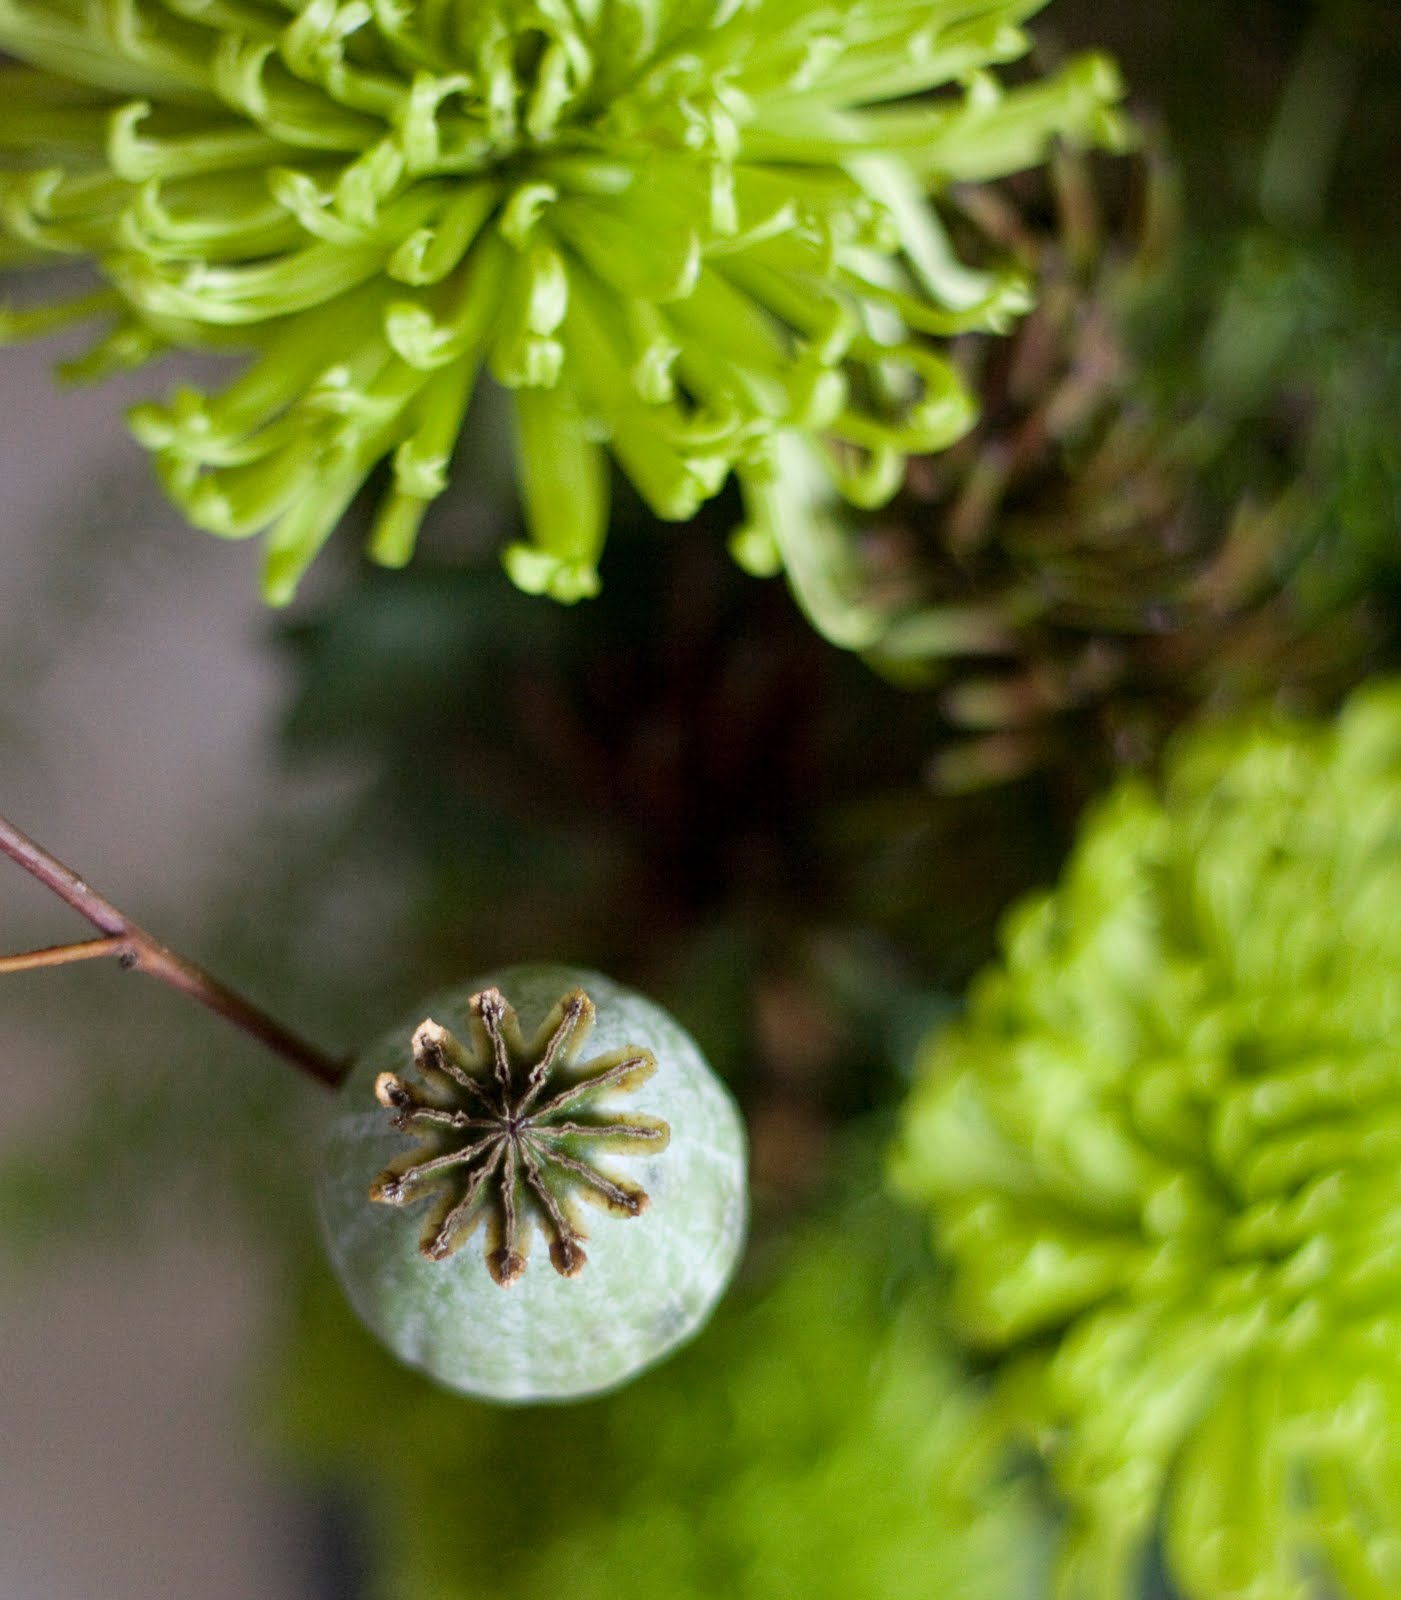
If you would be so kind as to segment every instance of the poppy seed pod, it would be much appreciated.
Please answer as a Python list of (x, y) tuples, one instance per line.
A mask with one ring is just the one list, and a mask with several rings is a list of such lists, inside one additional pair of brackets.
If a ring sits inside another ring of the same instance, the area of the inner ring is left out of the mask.
[(393, 1031), (354, 1063), (320, 1141), (317, 1192), (328, 1252), (351, 1302), (364, 1321), (405, 1361), (460, 1392), (507, 1401), (565, 1400), (611, 1389), (666, 1355), (700, 1329), (729, 1279), (742, 1248), (746, 1216), (746, 1144), (739, 1112), (689, 1036), (660, 1006), (596, 973), (543, 965), (511, 968), (433, 998), (419, 1019)]

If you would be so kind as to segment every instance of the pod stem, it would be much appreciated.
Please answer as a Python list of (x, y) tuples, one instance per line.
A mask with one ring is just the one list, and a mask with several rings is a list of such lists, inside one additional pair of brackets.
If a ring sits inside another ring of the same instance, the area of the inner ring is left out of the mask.
[(98, 893), (79, 876), (5, 818), (0, 815), (0, 850), (95, 926), (101, 937), (0, 957), (0, 974), (62, 965), (100, 957), (114, 956), (125, 969), (143, 972), (162, 981), (224, 1018), (304, 1073), (328, 1087), (337, 1087), (346, 1074), (346, 1063), (321, 1051), (190, 961), (167, 948)]

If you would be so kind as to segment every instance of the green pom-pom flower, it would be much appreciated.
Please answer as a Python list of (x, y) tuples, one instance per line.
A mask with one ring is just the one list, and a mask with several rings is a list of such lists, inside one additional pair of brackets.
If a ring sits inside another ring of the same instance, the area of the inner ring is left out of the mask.
[(804, 1234), (778, 1261), (770, 1239), (766, 1264), (727, 1300), (701, 1338), (677, 1357), (603, 1401), (522, 1410), (467, 1403), (418, 1381), (348, 1327), (334, 1291), (308, 1302), (276, 1410), (284, 1433), (315, 1468), (347, 1474), (362, 1496), (379, 1569), (377, 1590), (404, 1600), (610, 1600), (623, 1593), (655, 1600), (930, 1600), (1012, 1600), (1033, 1593), (1047, 1543), (1029, 1484), (1008, 1475), (995, 1422), (937, 1326), (938, 1297), (918, 1274), (919, 1242), (887, 1204), (869, 1200), (851, 1205)]
[(1004, 962), (975, 986), (966, 1017), (930, 1042), (906, 1117), (896, 1176), (903, 1192), (932, 1209), (937, 1243), (954, 1267), (958, 1313), (969, 1340), (1001, 1356), (1007, 1398), (1043, 1445), (1076, 1518), (1063, 1567), (1064, 1595), (1130, 1596), (1136, 1552), (1159, 1520), (1174, 1577), (1194, 1600), (1382, 1600), (1401, 1591), (1401, 718), (1401, 684), (1359, 692), (1335, 726), (1266, 721), (1200, 733), (1177, 750), (1161, 798), (1138, 781), (1121, 784), (1088, 826), (1058, 889), (1022, 905), (1007, 926)]
[(606, 524), (610, 454), (659, 517), (687, 518), (737, 471), (751, 517), (736, 551), (755, 570), (777, 570), (794, 535), (775, 495), (783, 435), (819, 437), (840, 490), (866, 504), (893, 490), (905, 452), (939, 449), (970, 425), (971, 403), (930, 336), (1002, 325), (1029, 302), (1020, 277), (972, 272), (958, 263), (925, 193), (1037, 163), (1054, 136), (1111, 144), (1122, 138), (1116, 75), (1101, 57), (1078, 58), (1050, 77), (1005, 90), (987, 70), (1027, 50), (1019, 23), (1046, 0), (886, 0), (818, 6), (780, 0), (0, 0), (0, 46), (25, 62), (0, 69), (0, 239), (11, 262), (64, 254), (93, 261), (106, 286), (65, 305), (7, 315), (8, 333), (44, 332), (68, 317), (109, 315), (113, 326), (74, 370), (88, 376), (177, 347), (244, 348), (251, 359), (220, 395), (185, 389), (131, 417), (174, 499), (196, 525), (231, 538), (267, 531), (266, 593), (284, 602), (369, 473), (387, 457), (393, 468), (370, 539), (370, 554), (391, 566), (409, 558), (425, 506), (442, 491), (472, 391), (483, 370), (514, 392), (515, 442), (529, 538), (505, 553), (520, 586), (568, 600), (592, 593)]

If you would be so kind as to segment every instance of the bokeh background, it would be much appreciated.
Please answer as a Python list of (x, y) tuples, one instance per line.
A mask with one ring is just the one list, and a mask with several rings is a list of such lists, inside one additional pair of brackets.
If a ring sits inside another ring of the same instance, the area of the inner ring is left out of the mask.
[[(21, 348), (0, 363), (6, 423), (0, 433), (0, 539), (3, 543), (3, 784), (8, 812), (172, 940), (202, 938), (204, 895), (226, 892), (234, 849), (281, 790), (266, 747), (284, 687), (262, 644), (263, 621), (248, 601), (255, 575), (247, 550), (192, 541), (163, 504), (126, 438), (111, 391), (57, 392), (49, 376), (49, 352)], [(9, 1600), (56, 1600), (79, 1596), (295, 1596), (312, 1592), (297, 1570), (300, 1518), (290, 1517), (247, 1426), (249, 1376), (263, 1355), (278, 1284), (266, 1261), (226, 1216), (198, 1216), (182, 1203), (134, 1207), (115, 1197), (100, 1229), (31, 1238), (21, 1263), (8, 1262), (0, 1302), (0, 1426), (9, 1444), (0, 1483), (0, 1592)], [(160, 1044), (166, 996), (92, 967), (48, 974), (6, 990), (1, 1147), (7, 1157), (34, 1152), (112, 1070), (141, 1073)], [(17, 873), (5, 881), (3, 927), (10, 948), (82, 936), (82, 924)], [(205, 1044), (228, 1073), (264, 1070), (253, 1052), (209, 1029)]]

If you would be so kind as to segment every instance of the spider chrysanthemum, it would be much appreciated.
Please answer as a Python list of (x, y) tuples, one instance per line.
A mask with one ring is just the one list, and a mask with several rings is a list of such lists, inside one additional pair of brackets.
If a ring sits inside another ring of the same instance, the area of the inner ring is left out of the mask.
[(1008, 1402), (1043, 1449), (1075, 1515), (1061, 1593), (1107, 1597), (1136, 1594), (1136, 1552), (1160, 1527), (1174, 1579), (1191, 1600), (1381, 1600), (1401, 1591), (1401, 1052), (1401, 684), (1359, 692), (1334, 726), (1271, 720), (1201, 732), (1177, 748), (1161, 797), (1139, 781), (1122, 784), (1088, 827), (1059, 888), (1025, 904), (1009, 923), (1004, 960), (975, 987), (966, 1017), (930, 1042), (904, 1125), (897, 1180), (933, 1214), (936, 1243), (953, 1265), (957, 1308), (966, 1336), (999, 1358)]
[(551, 1264), (564, 1277), (574, 1277), (586, 1266), (585, 1233), (573, 1207), (576, 1196), (621, 1216), (637, 1217), (647, 1207), (648, 1194), (597, 1163), (606, 1152), (656, 1154), (666, 1148), (670, 1129), (657, 1117), (599, 1108), (614, 1095), (632, 1091), (655, 1073), (657, 1063), (648, 1049), (623, 1049), (580, 1063), (577, 1057), (595, 1016), (593, 1001), (579, 988), (562, 997), (530, 1045), (522, 1038), (515, 1011), (494, 987), (471, 997), (469, 1045), (429, 1018), (414, 1033), (413, 1052), (419, 1085), (388, 1071), (376, 1078), (375, 1095), (392, 1113), (392, 1125), (418, 1141), (374, 1181), (369, 1199), (397, 1206), (436, 1194), (419, 1247), (432, 1261), (446, 1260), (485, 1223), (487, 1267), (496, 1283), (508, 1287), (525, 1272), (530, 1236), (536, 1225), (548, 1235)]
[(91, 314), (111, 324), (79, 372), (140, 363), (172, 346), (244, 349), (243, 372), (217, 396), (185, 388), (131, 418), (173, 497), (194, 524), (230, 538), (267, 532), (266, 592), (284, 601), (376, 464), (391, 462), (369, 552), (389, 565), (408, 559), (426, 505), (442, 491), (470, 397), (483, 371), (514, 392), (515, 442), (528, 536), (505, 553), (517, 583), (568, 600), (593, 592), (606, 524), (610, 454), (658, 516), (686, 518), (736, 472), (748, 505), (736, 553), (755, 570), (818, 561), (782, 494), (784, 438), (817, 438), (840, 490), (866, 504), (895, 489), (905, 452), (939, 449), (969, 426), (973, 407), (935, 341), (959, 329), (1000, 327), (1029, 301), (1018, 275), (972, 272), (956, 260), (927, 194), (1036, 163), (1054, 137), (1106, 144), (1122, 139), (1113, 68), (1093, 55), (1009, 90), (987, 70), (1026, 52), (1021, 22), (1046, 0), (843, 0), (825, 7), (779, 0), (3, 0), (0, 46), (23, 62), (0, 68), (0, 240), (11, 263), (67, 254), (95, 263), (103, 287), (64, 306), (8, 314), (12, 336)]

